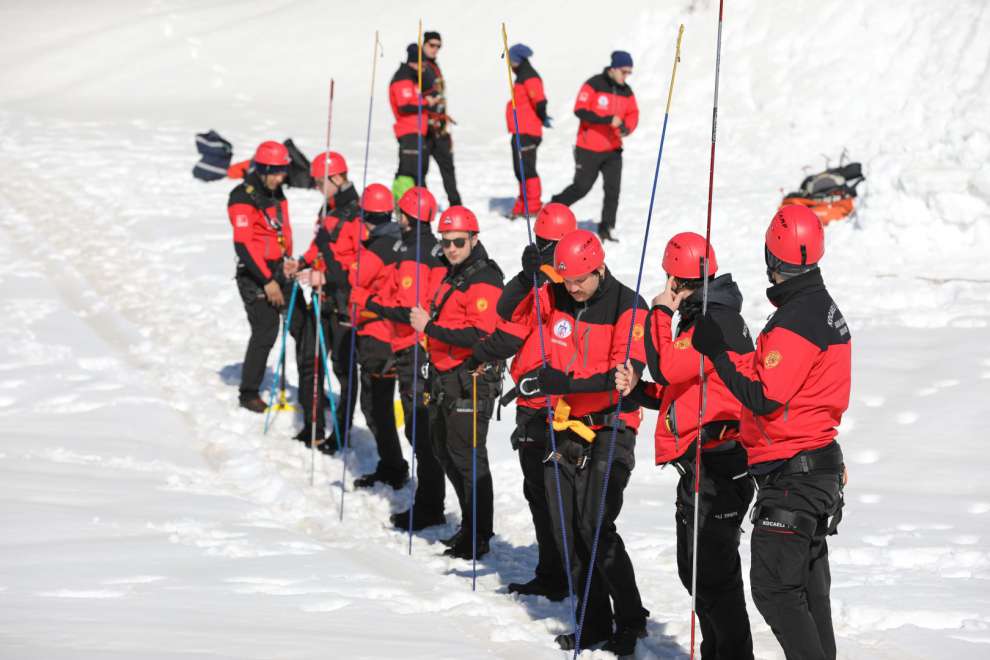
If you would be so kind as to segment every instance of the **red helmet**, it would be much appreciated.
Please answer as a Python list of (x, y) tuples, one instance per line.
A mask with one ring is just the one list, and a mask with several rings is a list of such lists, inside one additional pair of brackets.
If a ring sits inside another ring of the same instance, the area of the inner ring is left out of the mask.
[(442, 233), (452, 231), (479, 232), (479, 225), (475, 214), (469, 209), (463, 206), (457, 205), (450, 207), (444, 211), (440, 217), (438, 231)]
[(822, 223), (816, 214), (807, 207), (795, 204), (780, 207), (773, 217), (767, 230), (765, 240), (766, 247), (770, 254), (786, 264), (801, 266), (808, 266), (816, 264), (824, 254), (824, 233)]
[(554, 201), (543, 206), (537, 217), (534, 230), (537, 237), (552, 241), (558, 241), (565, 235), (573, 231), (577, 228), (576, 218), (568, 206)]
[(253, 160), (257, 165), (278, 166), (288, 166), (290, 163), (290, 158), (288, 150), (284, 145), (278, 142), (269, 140), (261, 143), (256, 150)]
[(367, 213), (389, 213), (393, 211), (394, 205), (394, 200), (391, 191), (384, 184), (374, 183), (368, 185), (364, 190), (361, 199), (361, 209)]
[(399, 209), (412, 218), (428, 223), (432, 222), (435, 216), (437, 208), (437, 204), (435, 199), (431, 192), (425, 187), (413, 187), (406, 191), (401, 198), (399, 202)]
[(347, 164), (342, 154), (332, 151), (327, 152), (322, 152), (313, 159), (310, 169), (310, 175), (315, 179), (320, 179), (348, 172)]
[(598, 236), (589, 230), (578, 229), (567, 234), (559, 240), (554, 253), (554, 268), (562, 277), (571, 278), (582, 276), (596, 270), (604, 264), (604, 252), (602, 244)]
[[(706, 241), (704, 237), (694, 232), (683, 232), (677, 234), (670, 239), (665, 249), (662, 261), (662, 268), (667, 274), (682, 279), (703, 279), (703, 266), (706, 250)], [(715, 275), (718, 267), (714, 249), (710, 247), (707, 273), (709, 277)]]

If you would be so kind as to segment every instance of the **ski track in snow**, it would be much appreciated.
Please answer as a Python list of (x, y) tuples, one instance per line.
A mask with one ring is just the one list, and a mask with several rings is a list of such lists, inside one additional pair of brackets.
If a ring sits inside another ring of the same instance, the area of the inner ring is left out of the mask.
[[(295, 420), (281, 415), (266, 437), (259, 417), (238, 410), (236, 381), (248, 329), (232, 278), (232, 259), (223, 207), (229, 186), (190, 181), (191, 137), (203, 120), (184, 121), (135, 116), (125, 121), (33, 113), (30, 105), (0, 112), (0, 152), (23, 167), (7, 172), (0, 199), (0, 282), (9, 321), (0, 329), (0, 472), (10, 490), (0, 511), (19, 533), (0, 543), (0, 654), (18, 657), (321, 657), (336, 642), (345, 655), (359, 656), (370, 638), (381, 645), (366, 656), (405, 657), (558, 657), (551, 636), (569, 628), (566, 605), (504, 594), (505, 583), (529, 578), (536, 557), (518, 466), (506, 443), (513, 413), (509, 408), (488, 435), (496, 484), (496, 533), (491, 556), (479, 562), (478, 592), (471, 592), (469, 563), (442, 558), (437, 540), (456, 529), (454, 516), (446, 527), (415, 536), (409, 558), (406, 537), (385, 527), (388, 513), (406, 508), (411, 490), (353, 492), (351, 478), (373, 468), (376, 453), (359, 411), (347, 463), (346, 517), (339, 522), (341, 459), (317, 456), (315, 486), (309, 486), (310, 453), (289, 439)], [(942, 256), (954, 242), (986, 248), (990, 183), (978, 173), (990, 156), (990, 137), (970, 116), (986, 106), (986, 38), (940, 39), (973, 48), (934, 92), (970, 100), (956, 104), (966, 116), (927, 131), (931, 103), (901, 107), (897, 131), (840, 136), (870, 156), (870, 193), (861, 200), (862, 227), (830, 226), (826, 277), (856, 334), (854, 395), (840, 435), (851, 477), (841, 534), (831, 540), (833, 610), (841, 657), (983, 657), (990, 641), (990, 490), (980, 475), (990, 468), (976, 422), (990, 393), (990, 356), (971, 354), (984, 346), (990, 300), (984, 254), (970, 250), (948, 265)], [(788, 114), (775, 92), (792, 71), (773, 60), (786, 51), (761, 47), (769, 37), (764, 15), (744, 12), (728, 37), (718, 202), (760, 218), (777, 192), (767, 175), (794, 171), (810, 156), (778, 150), (754, 164), (763, 118)], [(620, 525), (649, 610), (649, 635), (637, 648), (637, 658), (685, 658), (689, 598), (679, 585), (673, 524), (673, 471), (653, 468), (648, 414)], [(231, 93), (238, 144), (284, 129), (256, 106), (258, 97), (239, 83), (208, 29), (197, 30), (196, 18), (226, 23), (229, 7), (153, 2), (140, 16), (93, 28), (66, 41), (81, 46), (114, 38), (133, 56), (135, 35), (159, 34), (154, 45), (171, 60), (180, 53), (197, 67), (198, 87), (185, 100)], [(710, 117), (710, 63), (686, 58), (683, 88), (679, 89), (648, 258), (654, 263), (676, 217), (668, 209), (697, 209), (706, 148), (693, 153)], [(523, 223), (501, 224), (492, 208), (513, 189), (504, 137), (465, 126), (457, 163), (469, 203), (485, 226), (500, 228), (482, 236), (509, 272), (515, 266)], [(629, 144), (620, 219), (645, 217), (662, 84), (635, 83), (644, 113), (641, 136)], [(540, 154), (546, 193), (570, 180), (570, 88), (553, 88), (551, 113), (561, 119)], [(666, 82), (669, 49), (655, 35), (668, 33), (676, 19), (653, 9), (630, 31), (638, 62), (653, 82)], [(748, 297), (744, 314), (755, 332), (772, 308), (759, 295), (764, 283), (757, 249), (754, 259), (734, 258), (733, 271)], [(894, 39), (911, 23), (944, 35), (958, 23), (886, 16), (886, 26), (859, 10), (830, 14), (837, 31), (860, 21)], [(378, 100), (371, 180), (391, 175), (393, 144)], [(762, 229), (736, 221), (718, 225), (718, 243), (749, 257)], [(105, 78), (115, 82), (104, 59), (52, 78), (69, 92)], [(310, 216), (319, 203), (307, 192), (289, 191), (298, 245), (306, 243)], [(622, 280), (632, 283), (638, 256), (636, 239), (610, 247), (610, 263)], [(747, 602), (759, 658), (783, 657), (751, 600)], [(287, 7), (251, 7), (235, 20), (245, 30), (269, 20)], [(355, 171), (364, 131), (336, 128)], [(599, 190), (574, 207), (583, 224), (598, 214)], [(868, 101), (849, 109), (849, 124), (877, 121)], [(27, 71), (64, 61), (57, 52), (28, 62)], [(906, 70), (938, 75), (909, 58), (896, 60)], [(986, 11), (969, 18), (973, 32), (989, 23)], [(701, 18), (688, 27), (695, 44), (702, 42)], [(706, 13), (711, 3), (690, 3), (689, 14)], [(657, 289), (655, 272), (644, 280), (644, 293)], [(801, 126), (803, 136), (830, 125)], [(748, 537), (740, 550), (748, 572)]]

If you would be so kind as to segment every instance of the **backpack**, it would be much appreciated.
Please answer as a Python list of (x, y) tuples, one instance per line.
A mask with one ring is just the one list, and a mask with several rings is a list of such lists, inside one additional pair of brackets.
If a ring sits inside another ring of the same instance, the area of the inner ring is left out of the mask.
[(287, 149), (291, 160), (287, 178), (287, 185), (296, 188), (314, 188), (315, 182), (310, 173), (310, 161), (294, 143), (291, 138), (287, 138), (283, 143)]
[(802, 182), (799, 189), (784, 196), (781, 205), (797, 204), (809, 207), (824, 224), (847, 217), (855, 211), (854, 202), (857, 196), (857, 186), (865, 180), (860, 162), (852, 162), (807, 176)]
[(194, 165), (192, 173), (195, 178), (208, 182), (226, 178), (231, 159), (233, 150), (231, 143), (222, 137), (213, 129), (205, 133), (197, 134), (195, 138), (196, 148), (200, 155), (200, 161)]

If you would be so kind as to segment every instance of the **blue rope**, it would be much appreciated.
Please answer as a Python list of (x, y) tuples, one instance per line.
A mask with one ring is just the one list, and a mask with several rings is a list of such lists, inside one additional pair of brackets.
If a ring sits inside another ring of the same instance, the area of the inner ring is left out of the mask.
[[(596, 561), (601, 529), (604, 516), (606, 495), (614, 454), (618, 428), (617, 424), (612, 426), (608, 450), (607, 460), (590, 560), (588, 565), (580, 616), (575, 639), (574, 658), (580, 653), (581, 634), (586, 614), (587, 602)], [(632, 338), (640, 296), (640, 290), (655, 199), (669, 113), (665, 113), (663, 123), (661, 138), (655, 170), (637, 277), (632, 315), (627, 338), (627, 345), (623, 364), (628, 362), (632, 345)], [(621, 412), (622, 397), (621, 391), (617, 399), (616, 410)]]
[(338, 450), (342, 448), (339, 425), (336, 413), (336, 406), (332, 392), (331, 370), (328, 361), (328, 352), (326, 346), (325, 337), (319, 317), (317, 317), (317, 334), (322, 356), (322, 361), (327, 387), (327, 397), (329, 400), (330, 408), (334, 429), (334, 435)]
[(284, 369), (287, 336), (294, 308), (294, 305), (299, 287), (298, 281), (295, 281), (291, 292), (287, 316), (283, 325), (282, 338), (279, 361), (278, 361), (272, 382), (269, 400), (269, 405), (266, 411), (264, 426), (264, 434), (267, 434), (272, 409), (275, 405), (275, 393), (279, 379), (279, 375)]

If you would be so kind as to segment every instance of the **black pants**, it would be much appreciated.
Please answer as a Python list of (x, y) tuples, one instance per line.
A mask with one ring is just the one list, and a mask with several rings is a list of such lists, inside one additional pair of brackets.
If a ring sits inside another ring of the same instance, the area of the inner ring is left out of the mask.
[[(457, 187), (453, 153), (452, 137), (447, 133), (438, 135), (432, 130), (427, 133), (424, 154), (424, 158), (431, 156), (435, 160), (440, 171), (449, 206), (460, 205), (461, 200)], [(424, 164), (424, 184), (425, 180), (426, 168)]]
[[(398, 137), (399, 155), (398, 168), (396, 174), (396, 178), (403, 176), (411, 177), (414, 182), (419, 182), (417, 165), (420, 161), (418, 136), (414, 133)], [(430, 150), (429, 137), (423, 136), (423, 148), (421, 164), (422, 172), (421, 176), (424, 183), (429, 166)]]
[[(630, 429), (617, 432), (615, 455), (605, 496), (604, 512), (582, 634), (582, 647), (589, 641), (608, 639), (613, 631), (613, 621), (617, 627), (644, 629), (649, 612), (643, 607), (633, 567), (614, 522), (621, 511), (624, 491), (634, 466), (635, 435)], [(566, 459), (559, 461), (560, 483), (564, 509), (564, 518), (573, 583), (577, 592), (579, 612), (582, 602), (597, 521), (612, 429), (599, 430), (590, 450), (590, 460), (582, 470)], [(545, 485), (548, 501), (556, 501), (553, 461), (545, 464)], [(560, 453), (568, 454), (564, 442), (586, 443), (572, 432), (562, 432), (556, 435)], [(551, 506), (550, 511), (554, 526), (554, 539), (561, 543), (561, 522), (557, 506)]]
[(512, 161), (514, 174), (517, 181), (522, 181), (539, 176), (536, 169), (537, 157), (537, 150), (543, 138), (528, 135), (520, 134), (519, 139), (522, 155), (522, 173), (520, 173), (519, 150), (517, 150), (515, 136), (510, 137), (510, 143), (512, 154)]
[[(788, 660), (831, 660), (837, 656), (831, 616), (828, 552), (824, 526), (810, 534), (783, 521), (779, 511), (796, 512), (815, 520), (823, 520), (841, 506), (843, 471), (841, 467), (794, 474), (785, 474), (783, 469), (756, 478), (759, 489), (754, 508), (754, 529), (751, 547), (751, 586), (754, 602), (780, 643)], [(834, 458), (836, 463), (842, 463), (841, 450), (836, 442), (807, 454)], [(778, 512), (766, 511), (770, 506)]]
[[(322, 439), (324, 434), (326, 401), (325, 394), (325, 381), (326, 377), (321, 355), (313, 352), (320, 350), (313, 309), (304, 307), (294, 313), (304, 315), (303, 330), (301, 340), (298, 344), (297, 361), (299, 368), (299, 385), (298, 396), (302, 409), (305, 428), (310, 429), (313, 421), (313, 375), (317, 373), (317, 396), (316, 419), (317, 439)], [(327, 350), (331, 350), (330, 320), (321, 314), (321, 323)], [(314, 355), (316, 355), (318, 369), (314, 371)], [(293, 326), (297, 322), (294, 317)]]
[[(701, 660), (753, 659), (753, 645), (745, 601), (741, 563), (738, 550), (741, 532), (740, 526), (752, 500), (755, 487), (748, 473), (746, 451), (740, 444), (726, 450), (703, 452), (700, 490), (698, 575), (696, 604), (702, 635)], [(676, 524), (678, 572), (682, 583), (690, 594), (692, 586), (692, 574), (695, 474), (693, 449), (676, 464), (682, 475), (677, 487), (675, 520)]]
[[(239, 388), (241, 400), (258, 396), (270, 353), (279, 337), (281, 326), (280, 315), (284, 312), (269, 304), (261, 287), (245, 273), (238, 273), (236, 281), (245, 309), (251, 332), (242, 366), (241, 381)], [(306, 367), (305, 360), (301, 360), (302, 339), (307, 318), (311, 313), (306, 307), (301, 295), (297, 295), (296, 304), (289, 331), (296, 343), (297, 364), (301, 383), (306, 370), (312, 371), (312, 362)], [(291, 285), (282, 284), (283, 292), (287, 306), (291, 293)]]
[(415, 459), (416, 463), (416, 490), (413, 503), (414, 517), (428, 519), (438, 517), (444, 514), (445, 489), (445, 474), (434, 452), (430, 432), (429, 412), (424, 403), (424, 393), (426, 389), (426, 370), (427, 356), (425, 350), (419, 349), (417, 362), (416, 395), (413, 389), (413, 348), (408, 348), (396, 353), (396, 368), (400, 394), (404, 416), (404, 429), (407, 440), (412, 444), (413, 420), (415, 414), (416, 426)]
[[(474, 443), (472, 400), (470, 388), (459, 386), (456, 370), (445, 374), (431, 374), (431, 379), (441, 381), (431, 383), (430, 432), (435, 455), (444, 472), (454, 488), (461, 510), (461, 529), (469, 539), (472, 528), (472, 457), (475, 452)], [(493, 535), (494, 495), (486, 445), (487, 431), (494, 400), (483, 391), (479, 391), (478, 396), (476, 460), (477, 540), (487, 540)], [(437, 400), (436, 393), (443, 391), (442, 400)]]
[(553, 522), (550, 512), (551, 507), (558, 507), (555, 481), (551, 481), (548, 488), (545, 482), (546, 475), (543, 461), (547, 455), (549, 445), (546, 409), (534, 409), (517, 405), (516, 421), (517, 427), (514, 436), (523, 477), (523, 492), (531, 512), (538, 549), (538, 561), (535, 571), (535, 577), (548, 586), (562, 590), (568, 586), (560, 551), (559, 539), (555, 540)]
[(370, 420), (373, 420), (373, 431), (379, 456), (379, 461), (375, 472), (383, 476), (396, 476), (408, 473), (408, 464), (403, 457), (396, 427), (394, 404), (396, 377), (394, 369), (394, 361), (390, 345), (372, 336), (358, 336), (358, 357), (362, 372), (362, 390), (366, 389), (370, 394)]
[(558, 202), (569, 206), (582, 198), (590, 191), (600, 172), (603, 178), (604, 199), (600, 224), (605, 228), (614, 229), (621, 183), (622, 161), (622, 149), (605, 152), (597, 152), (575, 147), (575, 173), (573, 181), (567, 188), (553, 197), (550, 202)]

